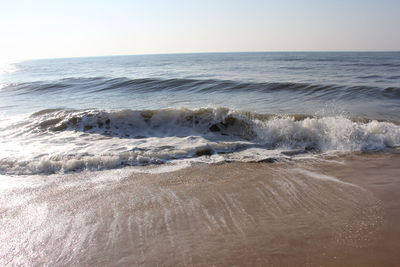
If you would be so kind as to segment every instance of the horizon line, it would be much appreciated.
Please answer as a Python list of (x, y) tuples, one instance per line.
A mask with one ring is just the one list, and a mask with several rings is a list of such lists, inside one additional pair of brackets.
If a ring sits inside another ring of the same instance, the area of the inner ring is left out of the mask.
[(54, 57), (38, 57), (10, 60), (15, 62), (20, 61), (40, 60), (63, 59), (93, 58), (100, 57), (138, 56), (163, 55), (178, 55), (201, 54), (217, 54), (254, 53), (395, 53), (400, 52), (400, 50), (272, 50), (268, 51), (214, 51), (206, 52), (208, 51), (186, 52), (170, 52), (160, 53), (156, 52), (131, 54), (119, 54), (97, 55), (80, 56)]

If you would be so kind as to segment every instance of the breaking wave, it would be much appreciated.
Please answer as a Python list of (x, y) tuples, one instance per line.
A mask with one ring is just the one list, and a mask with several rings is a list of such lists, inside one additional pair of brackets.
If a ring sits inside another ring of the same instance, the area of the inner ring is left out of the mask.
[(177, 109), (143, 110), (72, 110), (58, 109), (42, 110), (0, 129), (6, 153), (0, 157), (0, 172), (8, 174), (26, 174), (49, 173), (117, 168), (126, 166), (168, 163), (185, 160), (207, 162), (246, 161), (265, 161), (270, 162), (280, 158), (286, 158), (303, 153), (310, 153), (316, 155), (327, 152), (377, 151), (400, 146), (400, 126), (392, 122), (340, 116), (320, 117), (308, 115), (285, 115), (261, 114), (224, 108), (206, 108), (194, 110), (181, 108)]

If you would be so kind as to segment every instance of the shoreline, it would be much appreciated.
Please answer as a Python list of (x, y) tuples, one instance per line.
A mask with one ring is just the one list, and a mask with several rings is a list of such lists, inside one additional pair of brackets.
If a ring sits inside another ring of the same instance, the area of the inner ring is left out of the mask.
[(0, 225), (5, 232), (0, 241), (0, 264), (101, 265), (149, 265), (226, 266), (230, 265), (321, 266), (394, 266), (399, 262), (400, 238), (400, 197), (397, 193), (400, 188), (400, 153), (396, 150), (391, 152), (351, 154), (322, 159), (297, 160), (290, 162), (260, 163), (227, 163), (216, 165), (198, 165), (167, 173), (134, 173), (128, 169), (46, 176), (32, 178), (42, 182), (34, 186), (26, 186), (27, 181), (16, 181), (17, 185), (4, 191), (0, 199)]

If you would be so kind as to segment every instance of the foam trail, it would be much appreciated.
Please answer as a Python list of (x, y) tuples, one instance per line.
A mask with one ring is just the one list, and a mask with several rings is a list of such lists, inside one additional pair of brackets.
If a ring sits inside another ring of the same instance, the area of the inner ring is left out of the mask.
[(315, 179), (332, 182), (355, 187), (359, 187), (359, 186), (340, 180), (332, 176), (327, 175), (320, 173), (313, 172), (308, 170), (297, 168), (296, 167), (293, 171)]

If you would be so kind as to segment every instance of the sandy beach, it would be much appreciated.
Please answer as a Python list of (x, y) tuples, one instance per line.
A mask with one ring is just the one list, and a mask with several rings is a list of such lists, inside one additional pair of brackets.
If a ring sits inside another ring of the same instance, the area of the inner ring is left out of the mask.
[(63, 175), (35, 176), (23, 178), (1, 176), (0, 223), (2, 230), (0, 242), (0, 265), (40, 265), (125, 266), (132, 265), (155, 266), (384, 266), (396, 266), (400, 259), (398, 252), (400, 248), (400, 197), (397, 192), (400, 188), (400, 154), (395, 151), (388, 153), (354, 154), (337, 157), (332, 156), (321, 159), (303, 159), (271, 163), (237, 163), (214, 165), (198, 165), (170, 172), (162, 172), (165, 166), (92, 172)]

